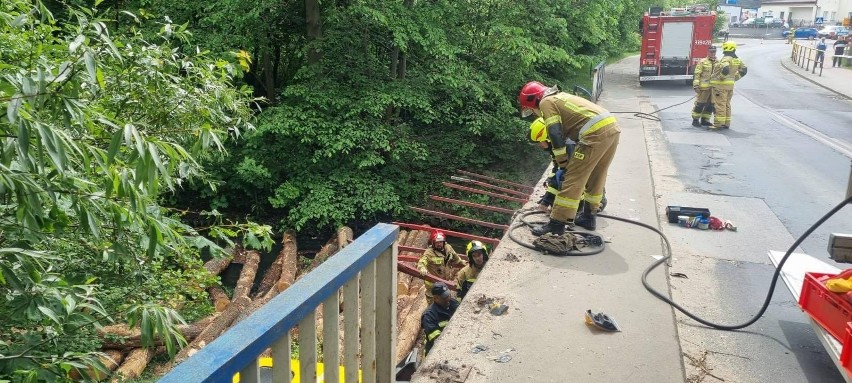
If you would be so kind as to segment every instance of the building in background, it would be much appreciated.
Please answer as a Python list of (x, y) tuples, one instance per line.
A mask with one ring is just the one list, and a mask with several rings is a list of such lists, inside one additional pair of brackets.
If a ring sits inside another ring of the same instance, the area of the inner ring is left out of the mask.
[(852, 18), (852, 0), (763, 0), (758, 8), (759, 17), (767, 16), (771, 16), (782, 19), (793, 26), (834, 25), (841, 24), (848, 25), (850, 16)]
[(728, 25), (740, 25), (745, 20), (758, 17), (758, 10), (761, 4), (761, 0), (719, 0), (718, 9), (724, 13), (728, 19)]

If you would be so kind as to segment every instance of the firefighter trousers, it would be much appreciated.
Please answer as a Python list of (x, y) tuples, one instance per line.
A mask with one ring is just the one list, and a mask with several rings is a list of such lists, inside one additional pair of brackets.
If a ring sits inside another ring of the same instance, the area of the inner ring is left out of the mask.
[(604, 193), (608, 169), (614, 157), (620, 136), (620, 127), (614, 122), (589, 135), (582, 137), (575, 151), (566, 168), (566, 174), (558, 194), (555, 199), (550, 218), (562, 222), (574, 221), (579, 205), (581, 196), (591, 207), (591, 211), (597, 212)]
[(713, 96), (712, 94), (714, 113), (714, 128), (726, 128), (730, 126), (731, 120), (731, 101), (733, 94), (733, 89), (725, 89), (713, 88)]
[(703, 118), (704, 119), (709, 120), (713, 111), (712, 94), (712, 90), (709, 88), (705, 88), (703, 89), (699, 89), (696, 95), (694, 106), (692, 113), (692, 118), (695, 119)]

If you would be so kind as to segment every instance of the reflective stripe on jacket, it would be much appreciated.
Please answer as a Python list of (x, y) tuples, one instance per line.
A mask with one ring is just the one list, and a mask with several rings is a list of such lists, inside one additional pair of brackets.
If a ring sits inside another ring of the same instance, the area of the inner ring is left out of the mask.
[(706, 89), (710, 87), (711, 79), (716, 61), (715, 59), (703, 58), (695, 68), (694, 71), (693, 87), (698, 87), (701, 89)]

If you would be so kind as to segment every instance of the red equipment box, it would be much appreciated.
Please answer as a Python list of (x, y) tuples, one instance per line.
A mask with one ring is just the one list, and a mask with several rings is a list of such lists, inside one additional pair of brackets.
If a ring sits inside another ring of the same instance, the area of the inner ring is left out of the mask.
[(844, 347), (842, 349), (839, 360), (845, 371), (848, 376), (852, 377), (852, 323), (848, 323), (845, 336), (843, 343)]
[[(852, 322), (852, 305), (844, 299), (843, 295), (829, 291), (825, 286), (825, 281), (837, 274), (813, 273), (808, 272), (805, 276), (799, 301), (799, 306), (841, 343), (845, 341), (850, 322)], [(843, 353), (850, 354), (848, 358), (852, 359), (852, 345), (844, 348)], [(846, 348), (851, 348), (847, 352)]]

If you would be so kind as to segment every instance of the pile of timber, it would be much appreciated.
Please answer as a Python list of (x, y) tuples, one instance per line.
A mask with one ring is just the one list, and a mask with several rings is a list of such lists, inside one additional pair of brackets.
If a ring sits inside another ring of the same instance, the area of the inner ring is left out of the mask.
[[(258, 252), (238, 248), (232, 251), (228, 257), (209, 260), (203, 267), (212, 275), (219, 275), (232, 264), (241, 264), (240, 276), (230, 298), (219, 284), (206, 289), (216, 312), (210, 316), (178, 328), (188, 343), (171, 362), (155, 368), (155, 374), (164, 374), (269, 301), (351, 242), (353, 238), (353, 231), (347, 227), (341, 227), (314, 256), (310, 264), (300, 270), (298, 258), (311, 253), (298, 250), (295, 233), (291, 231), (284, 233), (281, 250), (254, 290), (260, 257)], [(104, 355), (103, 364), (113, 371), (111, 383), (140, 376), (154, 356), (165, 351), (161, 340), (156, 341), (154, 347), (143, 347), (140, 330), (123, 324), (103, 327), (100, 331)], [(396, 354), (397, 362), (402, 361), (415, 345), (420, 334), (420, 317), (426, 306), (425, 288), (423, 280), (403, 273), (398, 273), (397, 327), (398, 339)], [(426, 248), (430, 232), (416, 230), (408, 231), (401, 230), (397, 244), (418, 248)], [(317, 310), (317, 333), (321, 342), (323, 322), (321, 305)], [(85, 375), (99, 381), (107, 378), (94, 371), (83, 371)], [(341, 353), (343, 344), (343, 324), (339, 321)], [(415, 252), (401, 252), (400, 255), (420, 256)], [(344, 303), (341, 298), (340, 313)], [(342, 315), (335, 319), (342, 321)], [(292, 336), (297, 335), (294, 329)]]

